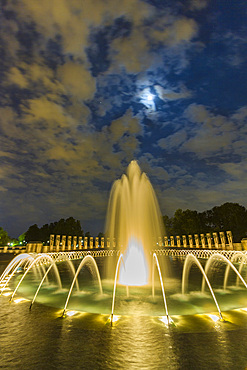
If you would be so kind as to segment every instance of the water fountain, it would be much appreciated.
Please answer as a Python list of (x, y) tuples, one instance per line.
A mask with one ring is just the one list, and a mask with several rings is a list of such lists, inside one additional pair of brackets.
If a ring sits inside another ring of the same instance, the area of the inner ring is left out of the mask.
[[(128, 167), (127, 173), (114, 183), (110, 195), (106, 223), (106, 233), (115, 249), (112, 257), (93, 257), (90, 253), (81, 260), (69, 260), (74, 253), (37, 253), (26, 253), (18, 256), (12, 260), (3, 273), (0, 280), (0, 290), (3, 295), (9, 295), (12, 302), (18, 293), (25, 295), (31, 301), (30, 310), (36, 301), (44, 303), (61, 309), (63, 318), (72, 311), (82, 311), (106, 315), (110, 318), (110, 324), (114, 323), (116, 315), (143, 315), (151, 317), (160, 317), (168, 326), (173, 322), (179, 322), (178, 315), (191, 315), (216, 312), (220, 321), (224, 319), (224, 311), (247, 307), (246, 283), (244, 277), (246, 270), (246, 255), (240, 251), (233, 254), (231, 261), (220, 253), (214, 253), (206, 260), (197, 258), (192, 252), (183, 260), (178, 258), (172, 259), (159, 255), (158, 250), (162, 248), (160, 242), (164, 232), (160, 210), (152, 185), (146, 175), (142, 173), (137, 163), (133, 160)], [(210, 280), (210, 275), (214, 268), (218, 268), (218, 276), (224, 275), (224, 281), (221, 287), (215, 287)], [(193, 285), (188, 293), (189, 283)], [(231, 275), (230, 270), (234, 272), (235, 278)], [(231, 288), (234, 279), (234, 289)], [(228, 298), (225, 304), (224, 297)]]
[[(1, 365), (9, 369), (11, 361), (17, 360), (16, 367), (29, 368), (43, 368), (44, 360), (56, 367), (70, 368), (72, 363), (75, 367), (112, 369), (119, 368), (194, 368), (195, 364), (200, 368), (245, 368), (247, 362), (245, 345), (247, 338), (247, 291), (246, 287), (247, 255), (243, 252), (230, 252), (208, 249), (200, 253), (198, 242), (196, 248), (184, 250), (186, 257), (174, 256), (174, 250), (183, 250), (180, 241), (175, 249), (169, 249), (165, 238), (165, 247), (161, 242), (164, 232), (158, 203), (152, 187), (146, 175), (142, 173), (136, 162), (131, 162), (125, 175), (114, 183), (110, 196), (106, 224), (106, 232), (111, 243), (112, 249), (82, 251), (82, 258), (78, 259), (78, 252), (28, 253), (18, 255), (9, 263), (0, 278)], [(211, 243), (210, 235), (207, 240)], [(170, 253), (163, 253), (165, 249)]]

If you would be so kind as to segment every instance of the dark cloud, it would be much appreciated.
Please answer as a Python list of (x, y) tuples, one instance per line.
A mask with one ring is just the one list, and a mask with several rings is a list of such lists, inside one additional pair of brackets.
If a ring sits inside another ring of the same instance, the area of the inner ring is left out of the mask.
[(131, 159), (138, 159), (143, 170), (147, 172), (155, 187), (163, 213), (171, 213), (178, 208), (207, 209), (226, 200), (245, 204), (246, 164), (246, 49), (246, 30), (243, 14), (246, 14), (247, 6), (244, 1), (230, 2), (226, 8), (219, 3), (203, 0), (173, 1), (109, 0), (105, 1), (47, 0), (40, 2), (24, 0), (20, 3), (11, 0), (3, 3), (0, 38), (0, 155), (1, 159), (0, 180), (0, 224), (13, 235), (20, 234), (35, 222), (39, 225), (70, 216), (81, 219), (83, 226), (96, 233), (103, 230), (108, 196), (112, 182), (121, 175)]

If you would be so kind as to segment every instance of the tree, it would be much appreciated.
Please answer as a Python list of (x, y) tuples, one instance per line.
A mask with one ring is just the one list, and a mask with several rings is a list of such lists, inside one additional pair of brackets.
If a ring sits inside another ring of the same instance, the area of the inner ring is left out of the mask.
[(227, 202), (220, 206), (213, 207), (213, 209), (207, 213), (208, 224), (212, 230), (216, 231), (220, 231), (224, 230), (225, 231), (230, 230), (233, 234), (233, 240), (236, 242), (240, 242), (242, 238), (247, 237), (247, 210), (242, 206), (237, 203), (231, 203)]
[(5, 231), (1, 226), (0, 229), (0, 244), (3, 245), (7, 245), (7, 244), (10, 240), (10, 238), (7, 232), (8, 231)]
[(188, 209), (185, 211), (180, 210), (182, 209), (178, 209), (175, 213), (173, 218), (172, 219), (172, 230), (175, 236), (176, 235), (191, 234), (200, 233), (202, 229), (201, 220), (201, 218), (197, 211), (192, 211)]
[(216, 206), (209, 210), (200, 213), (196, 211), (177, 209), (172, 219), (165, 215), (163, 218), (167, 233), (167, 235), (181, 235), (196, 234), (210, 232), (228, 231), (229, 229), (233, 234), (233, 240), (236, 242), (240, 242), (242, 238), (247, 237), (247, 210), (242, 206), (237, 203), (225, 203), (220, 206)]
[(82, 236), (84, 235), (79, 220), (75, 220), (72, 216), (66, 219), (66, 220), (62, 218), (57, 222), (55, 222), (48, 224), (43, 225), (40, 229), (37, 225), (37, 224), (30, 226), (27, 232), (26, 233), (26, 237), (25, 239), (27, 242), (32, 241), (39, 241), (46, 242), (49, 240), (50, 234), (55, 234), (70, 236), (68, 235), (78, 236)]
[(26, 239), (25, 239), (27, 242), (32, 241), (39, 241), (41, 240), (41, 236), (39, 226), (38, 228), (37, 224), (33, 224), (35, 225), (30, 226), (26, 233)]
[(165, 232), (167, 236), (173, 235), (173, 227), (172, 218), (170, 218), (166, 215), (164, 216), (163, 217), (163, 221), (165, 228)]
[(26, 236), (26, 233), (22, 233), (24, 234), (21, 234), (18, 238), (19, 243), (24, 243), (26, 239), (25, 240)]

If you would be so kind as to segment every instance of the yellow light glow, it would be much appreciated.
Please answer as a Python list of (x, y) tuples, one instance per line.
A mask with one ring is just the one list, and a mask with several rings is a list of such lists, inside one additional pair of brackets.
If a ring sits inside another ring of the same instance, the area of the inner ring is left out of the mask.
[(220, 320), (220, 317), (216, 315), (210, 314), (206, 315), (211, 318), (214, 322), (216, 322)]
[(160, 317), (159, 320), (165, 324), (167, 326), (169, 326), (169, 324), (173, 324), (173, 321), (170, 317), (164, 316)]
[(68, 316), (72, 316), (76, 314), (78, 312), (76, 311), (70, 310), (72, 311), (67, 311), (66, 314)]
[(247, 312), (247, 308), (243, 308), (240, 310)]
[(28, 301), (24, 298), (17, 298), (19, 299), (15, 299), (14, 302), (17, 303), (23, 302), (24, 301)]
[(114, 315), (111, 317), (110, 315), (110, 318), (109, 318), (112, 323), (113, 323), (117, 322), (120, 318), (120, 316), (118, 315)]
[(120, 268), (119, 281), (120, 284), (130, 286), (140, 286), (148, 284), (148, 268), (143, 248), (142, 244), (135, 238), (131, 238), (128, 246), (127, 251), (124, 257), (124, 264), (121, 264)]
[(13, 293), (10, 292), (6, 292), (2, 294), (5, 296), (9, 296)]
[(0, 291), (10, 290), (10, 288), (6, 287), (5, 288), (1, 288)]

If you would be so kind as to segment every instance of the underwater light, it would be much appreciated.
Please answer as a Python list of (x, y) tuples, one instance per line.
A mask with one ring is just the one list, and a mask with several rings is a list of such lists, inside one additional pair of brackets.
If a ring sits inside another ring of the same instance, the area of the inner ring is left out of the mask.
[(66, 314), (68, 316), (72, 316), (76, 314), (78, 312), (76, 311), (70, 310), (72, 311), (67, 311)]
[(109, 319), (111, 323), (111, 324), (117, 322), (120, 318), (120, 316), (118, 315), (111, 315), (109, 318)]
[(0, 288), (0, 291), (10, 290), (10, 288), (8, 287), (2, 287), (4, 288)]
[(5, 296), (9, 296), (13, 293), (10, 292), (6, 292), (2, 294)]
[(25, 301), (27, 301), (27, 299), (23, 298), (19, 298), (14, 300), (15, 303), (19, 303)]
[(211, 318), (214, 322), (216, 322), (220, 320), (220, 317), (216, 315), (210, 314), (206, 315)]
[(169, 325), (174, 323), (170, 316), (162, 316), (158, 319), (162, 322), (167, 326), (169, 326)]

